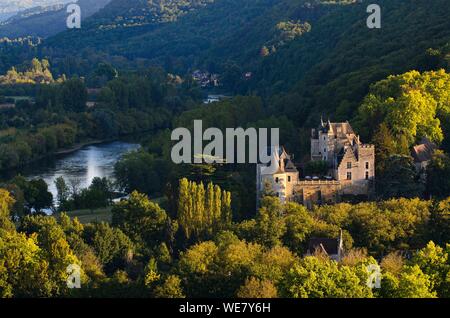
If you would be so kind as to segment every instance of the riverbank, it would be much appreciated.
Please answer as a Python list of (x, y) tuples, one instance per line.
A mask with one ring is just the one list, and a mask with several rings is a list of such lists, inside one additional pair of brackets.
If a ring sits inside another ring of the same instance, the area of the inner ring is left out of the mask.
[(101, 140), (91, 140), (78, 143), (71, 146), (67, 148), (60, 149), (54, 152), (46, 154), (28, 161), (25, 165), (19, 166), (13, 168), (5, 169), (0, 169), (0, 181), (5, 181), (8, 179), (12, 178), (12, 176), (23, 170), (25, 170), (29, 167), (32, 167), (37, 164), (45, 160), (59, 156), (68, 155), (82, 149), (83, 148), (89, 146), (101, 144), (114, 141), (117, 139), (103, 139)]
[(11, 178), (10, 175), (14, 172), (19, 172), (35, 165), (43, 161), (60, 156), (69, 155), (86, 147), (96, 145), (118, 141), (125, 140), (133, 136), (140, 136), (151, 132), (145, 131), (140, 133), (136, 134), (123, 135), (118, 137), (113, 138), (101, 139), (91, 139), (80, 142), (72, 145), (66, 148), (57, 149), (56, 151), (31, 159), (27, 163), (20, 166), (16, 166), (11, 168), (5, 169), (0, 168), (0, 181), (5, 181), (6, 178)]
[(78, 143), (68, 148), (61, 149), (48, 156), (50, 156), (65, 155), (70, 154), (83, 148), (88, 146), (101, 144), (104, 143), (116, 141), (116, 139), (107, 139), (89, 140), (84, 142)]

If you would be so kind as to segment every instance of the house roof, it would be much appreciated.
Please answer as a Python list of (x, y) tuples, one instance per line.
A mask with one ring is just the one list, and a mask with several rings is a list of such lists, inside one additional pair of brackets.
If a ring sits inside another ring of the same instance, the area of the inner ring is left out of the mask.
[[(267, 147), (267, 154), (271, 156), (271, 160), (270, 164), (261, 168), (261, 174), (266, 175), (281, 174), (287, 172), (299, 172), (291, 160), (290, 156), (282, 146), (277, 146), (273, 147)], [(280, 167), (280, 161), (283, 159), (284, 167)]]
[(438, 148), (435, 144), (428, 140), (428, 139), (424, 138), (421, 144), (414, 146), (411, 152), (412, 157), (413, 157), (415, 162), (419, 163), (429, 161), (431, 160), (434, 153), (437, 149)]
[(290, 172), (298, 172), (298, 170), (294, 164), (291, 160), (288, 160), (287, 164), (285, 166), (285, 171)]
[(308, 246), (308, 250), (311, 254), (314, 253), (317, 249), (322, 250), (323, 250), (329, 255), (334, 255), (338, 254), (339, 246), (339, 240), (337, 239), (323, 238), (311, 238), (309, 241)]
[(353, 159), (357, 160), (356, 155), (351, 147), (346, 147), (348, 148), (342, 148), (338, 154), (337, 155), (337, 166), (340, 166), (343, 160), (346, 156), (348, 153), (352, 158), (353, 156)]
[(325, 132), (330, 132), (335, 135), (339, 137), (342, 137), (347, 135), (348, 134), (354, 134), (354, 132), (349, 122), (333, 123), (332, 124), (329, 120), (326, 124), (322, 123), (320, 129)]

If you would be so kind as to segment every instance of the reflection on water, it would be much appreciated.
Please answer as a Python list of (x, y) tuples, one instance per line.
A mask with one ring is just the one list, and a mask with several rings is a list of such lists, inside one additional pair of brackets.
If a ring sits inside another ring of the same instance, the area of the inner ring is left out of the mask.
[(136, 150), (140, 147), (138, 144), (119, 141), (114, 142), (88, 146), (74, 152), (54, 159), (29, 168), (22, 173), (28, 179), (43, 178), (49, 186), (49, 190), (56, 199), (57, 190), (54, 183), (57, 178), (62, 176), (68, 185), (73, 181), (78, 182), (81, 189), (89, 186), (95, 177), (104, 177), (113, 178), (114, 165), (125, 153)]

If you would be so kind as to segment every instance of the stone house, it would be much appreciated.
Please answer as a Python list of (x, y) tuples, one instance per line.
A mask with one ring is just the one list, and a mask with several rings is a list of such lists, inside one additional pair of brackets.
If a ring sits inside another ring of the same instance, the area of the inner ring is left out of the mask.
[(413, 147), (411, 151), (411, 155), (414, 160), (415, 167), (418, 172), (424, 172), (426, 169), (434, 154), (439, 147), (426, 138), (423, 138), (420, 144)]
[(330, 259), (334, 260), (338, 262), (342, 259), (344, 253), (343, 240), (342, 229), (338, 238), (337, 239), (329, 238), (311, 238), (308, 243), (308, 247), (305, 256), (311, 256), (318, 252), (326, 255), (330, 257)]

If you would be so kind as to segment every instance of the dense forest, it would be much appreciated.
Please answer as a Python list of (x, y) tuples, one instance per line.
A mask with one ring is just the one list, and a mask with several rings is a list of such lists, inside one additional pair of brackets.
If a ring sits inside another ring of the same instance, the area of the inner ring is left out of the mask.
[(200, 94), (195, 86), (174, 77), (169, 77), (158, 68), (150, 69), (140, 74), (133, 74), (117, 77), (114, 69), (107, 65), (100, 64), (92, 81), (108, 81), (95, 98), (95, 107), (89, 107), (87, 102), (89, 95), (84, 81), (78, 78), (66, 79), (64, 77), (54, 81), (48, 61), (34, 59), (29, 67), (23, 73), (12, 68), (0, 81), (3, 85), (2, 90), (9, 93), (24, 90), (33, 92), (35, 101), (19, 100), (13, 108), (0, 108), (1, 120), (0, 170), (19, 167), (62, 149), (91, 140), (106, 140), (132, 134), (154, 131), (170, 127), (170, 121), (174, 114), (191, 107), (199, 100)]
[[(260, 210), (254, 218), (238, 223), (230, 221), (230, 195), (216, 186), (193, 183), (183, 179), (175, 196), (177, 204), (175, 210), (165, 210), (142, 194), (133, 191), (129, 199), (114, 206), (112, 223), (81, 224), (77, 218), (73, 220), (63, 213), (56, 216), (27, 215), (15, 226), (9, 218), (14, 199), (3, 189), (0, 193), (0, 291), (2, 297), (88, 296), (93, 297), (266, 297), (434, 297), (450, 297), (448, 276), (450, 269), (448, 245), (449, 233), (449, 201), (434, 202), (415, 199), (398, 199), (376, 203), (346, 204), (318, 207), (311, 212), (293, 202), (282, 206), (277, 198), (265, 197)], [(303, 258), (308, 238), (318, 236), (338, 237), (340, 229), (345, 229), (342, 236), (346, 251), (345, 257), (337, 263), (318, 251), (311, 256)], [(82, 289), (68, 289), (66, 283), (66, 267), (72, 264), (81, 264)], [(371, 264), (382, 266), (382, 289), (372, 289), (367, 286), (368, 273), (366, 267)], [(406, 250), (415, 250), (410, 255)]]
[[(44, 179), (29, 180), (19, 175), (0, 183), (0, 297), (261, 297), (450, 298), (450, 25), (448, 0), (377, 1), (383, 9), (382, 30), (366, 28), (367, 1), (241, 0), (182, 0), (134, 1), (114, 0), (84, 21), (82, 29), (65, 31), (46, 38), (0, 39), (0, 171), (11, 171), (68, 149), (92, 142), (145, 133), (140, 150), (126, 154), (114, 166), (115, 181), (96, 177), (88, 188), (81, 189), (63, 178), (56, 179), (57, 197), (53, 198)], [(255, 165), (221, 164), (174, 164), (170, 157), (172, 128), (192, 127), (194, 119), (202, 119), (204, 127), (251, 127), (280, 128), (280, 141), (294, 157), (302, 173), (324, 169), (309, 164), (310, 134), (323, 117), (337, 122), (349, 120), (362, 140), (376, 146), (376, 180), (371, 198), (345, 198), (337, 205), (315, 205), (310, 210), (294, 202), (284, 204), (268, 190), (256, 208)], [(207, 93), (192, 76), (195, 69), (218, 75), (220, 84), (216, 89), (230, 97), (208, 104), (201, 102)], [(310, 240), (317, 238), (339, 239), (343, 243), (344, 256), (336, 262), (319, 250), (310, 250)], [(410, 149), (426, 138), (438, 148), (423, 171), (416, 170)], [(82, 221), (71, 214), (74, 210), (108, 208), (111, 214), (107, 222)], [(82, 289), (68, 289), (66, 268), (72, 264), (80, 267)], [(382, 276), (381, 288), (369, 288), (367, 266), (379, 266)], [(119, 192), (129, 195), (114, 202)], [(53, 215), (45, 215), (45, 209), (53, 209)]]

